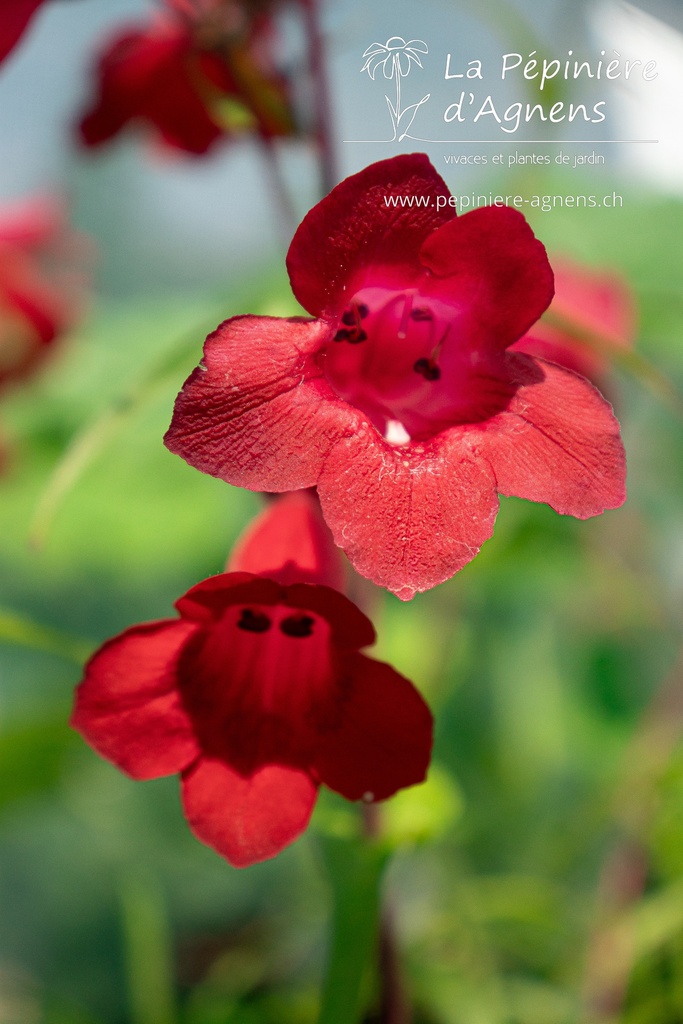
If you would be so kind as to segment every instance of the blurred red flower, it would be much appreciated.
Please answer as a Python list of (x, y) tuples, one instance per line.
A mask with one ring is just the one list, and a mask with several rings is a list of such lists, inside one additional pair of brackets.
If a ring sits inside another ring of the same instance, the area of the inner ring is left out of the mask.
[(83, 262), (84, 240), (68, 228), (63, 208), (57, 200), (47, 197), (38, 197), (3, 207), (0, 211), (0, 386), (28, 374), (46, 357), (56, 339), (76, 322), (81, 313), (84, 276), (76, 267)]
[(19, 40), (33, 15), (42, 4), (44, 0), (4, 0), (0, 12), (0, 61), (4, 60)]
[(232, 561), (230, 571), (199, 583), (175, 603), (180, 617), (134, 626), (103, 645), (90, 661), (77, 692), (72, 724), (98, 752), (138, 780), (181, 772), (184, 810), (194, 834), (238, 867), (275, 856), (306, 829), (321, 782), (350, 800), (383, 800), (400, 788), (422, 782), (429, 764), (432, 728), (430, 711), (412, 684), (388, 666), (358, 652), (376, 639), (372, 624), (358, 608), (324, 581), (338, 582), (334, 545), (316, 510), (313, 496), (301, 493), (277, 500), (252, 527)]
[(627, 283), (614, 272), (595, 270), (567, 260), (556, 260), (553, 265), (555, 278), (555, 294), (548, 312), (557, 315), (558, 322), (539, 320), (527, 334), (512, 346), (510, 350), (524, 352), (554, 362), (586, 377), (599, 386), (604, 386), (612, 365), (611, 357), (632, 347), (635, 339), (636, 325), (635, 303)]
[(586, 381), (553, 364), (508, 350), (535, 322), (553, 298), (553, 276), (544, 251), (518, 210), (488, 206), (455, 218), (446, 186), (423, 154), (384, 160), (345, 180), (306, 216), (291, 243), (287, 263), (294, 294), (313, 318), (236, 317), (223, 323), (206, 341), (203, 364), (189, 378), (179, 396), (165, 444), (195, 467), (239, 486), (274, 491), (317, 486), (325, 520), (358, 571), (406, 599), (445, 580), (471, 560), (493, 531), (499, 493), (546, 502), (559, 512), (587, 518), (624, 502), (625, 461), (618, 425), (607, 402)]
[(98, 61), (98, 98), (79, 123), (82, 143), (91, 147), (107, 142), (131, 122), (147, 123), (166, 146), (193, 154), (205, 154), (220, 140), (251, 130), (266, 138), (293, 134), (295, 129), (286, 80), (276, 67), (273, 57), (274, 26), (266, 14), (237, 19), (234, 4), (219, 0), (199, 2), (176, 0), (146, 26), (132, 26), (108, 41)]

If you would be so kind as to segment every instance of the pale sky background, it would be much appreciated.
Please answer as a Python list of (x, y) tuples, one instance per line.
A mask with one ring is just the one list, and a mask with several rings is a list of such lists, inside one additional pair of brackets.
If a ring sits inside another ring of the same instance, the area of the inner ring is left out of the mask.
[[(101, 40), (127, 22), (144, 21), (154, 6), (149, 0), (50, 0), (35, 18), (20, 46), (0, 69), (0, 199), (54, 190), (67, 194), (77, 224), (97, 237), (104, 254), (100, 270), (102, 290), (120, 294), (215, 285), (264, 262), (280, 260), (282, 251), (265, 172), (255, 146), (247, 141), (227, 146), (208, 159), (161, 158), (138, 133), (130, 133), (94, 154), (84, 153), (73, 144), (72, 125), (90, 91), (90, 69)], [(534, 39), (513, 37), (525, 17), (548, 54), (563, 57), (569, 47), (596, 61), (601, 48), (618, 50), (625, 57), (658, 60), (659, 75), (656, 82), (589, 83), (587, 99), (609, 96), (609, 121), (601, 126), (556, 126), (561, 138), (660, 138), (658, 145), (606, 146), (599, 152), (610, 152), (609, 181), (633, 175), (649, 187), (682, 193), (683, 38), (673, 26), (681, 27), (681, 8), (671, 0), (642, 0), (643, 14), (618, 0), (596, 0), (582, 6), (571, 0), (517, 0), (509, 4), (486, 0), (477, 5), (441, 0), (393, 3), (389, 0), (333, 0), (322, 7), (341, 177), (377, 159), (417, 148), (426, 150), (454, 191), (469, 191), (481, 183), (481, 170), (444, 167), (443, 153), (496, 152), (496, 147), (481, 144), (353, 143), (345, 140), (391, 137), (385, 95), (392, 95), (393, 83), (360, 73), (365, 47), (394, 35), (425, 40), (431, 49), (424, 65), (403, 82), (405, 95), (414, 101), (431, 92), (414, 132), (430, 138), (450, 138), (441, 111), (460, 94), (460, 83), (444, 81), (445, 52), (451, 52), (452, 68), (480, 58), (486, 81), (472, 83), (482, 97), (490, 91), (503, 106), (524, 96), (518, 84), (497, 81), (502, 52), (534, 47)], [(283, 167), (300, 216), (316, 201), (316, 170), (310, 149), (293, 141), (281, 147)], [(465, 137), (491, 139), (496, 126), (486, 118)], [(284, 27), (294, 53), (299, 42), (293, 17)], [(570, 98), (582, 100), (585, 83), (576, 94), (574, 82)], [(520, 153), (539, 147), (519, 145)], [(505, 153), (515, 148), (508, 136)]]

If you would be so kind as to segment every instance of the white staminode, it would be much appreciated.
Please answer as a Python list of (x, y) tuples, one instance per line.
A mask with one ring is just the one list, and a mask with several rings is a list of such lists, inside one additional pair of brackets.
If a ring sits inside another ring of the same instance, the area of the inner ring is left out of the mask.
[(385, 432), (385, 440), (390, 444), (396, 446), (401, 446), (410, 442), (411, 438), (400, 421), (396, 420), (388, 420)]

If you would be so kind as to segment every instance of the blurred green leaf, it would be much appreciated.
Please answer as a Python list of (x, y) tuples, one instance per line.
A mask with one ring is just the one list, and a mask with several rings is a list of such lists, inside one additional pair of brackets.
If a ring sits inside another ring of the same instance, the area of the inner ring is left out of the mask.
[(454, 779), (443, 769), (436, 765), (431, 765), (426, 783), (401, 790), (390, 799), (381, 804), (382, 837), (390, 846), (399, 848), (407, 844), (434, 841), (447, 833), (460, 818), (464, 810), (463, 797)]
[(19, 645), (57, 655), (82, 665), (92, 653), (93, 645), (87, 641), (55, 629), (43, 626), (13, 612), (0, 608), (0, 641)]

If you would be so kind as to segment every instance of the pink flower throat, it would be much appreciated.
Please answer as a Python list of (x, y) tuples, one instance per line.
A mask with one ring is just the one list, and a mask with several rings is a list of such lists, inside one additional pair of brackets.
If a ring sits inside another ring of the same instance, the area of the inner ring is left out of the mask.
[(347, 303), (324, 349), (324, 371), (328, 381), (338, 395), (364, 412), (390, 441), (404, 443), (411, 439), (428, 439), (449, 426), (488, 418), (506, 406), (511, 395), (510, 386), (504, 386), (496, 369), (499, 359), (485, 354), (471, 341), (472, 331), (466, 312), (460, 305), (430, 293), (431, 275), (424, 274), (425, 284), (403, 289), (369, 286), (360, 288)]

